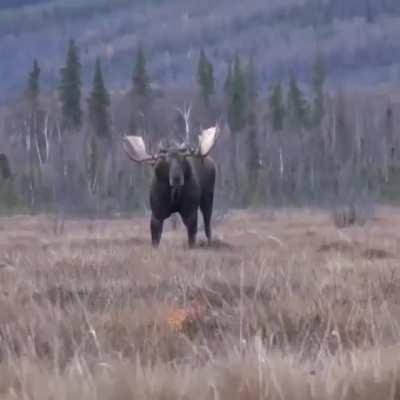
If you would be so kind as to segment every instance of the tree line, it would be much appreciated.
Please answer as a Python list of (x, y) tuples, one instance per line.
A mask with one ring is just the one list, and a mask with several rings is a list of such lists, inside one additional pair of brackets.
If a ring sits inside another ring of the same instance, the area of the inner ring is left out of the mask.
[(58, 89), (53, 93), (41, 93), (41, 70), (39, 61), (35, 60), (27, 79), (26, 89), (21, 99), (0, 114), (0, 144), (8, 159), (1, 163), (3, 169), (11, 169), (11, 173), (4, 174), (0, 186), (0, 204), (3, 210), (25, 210), (37, 212), (61, 209), (73, 213), (105, 214), (147, 209), (147, 189), (151, 174), (148, 169), (131, 164), (121, 150), (121, 138), (124, 133), (142, 134), (151, 151), (156, 151), (160, 142), (173, 139), (194, 141), (199, 131), (219, 121), (223, 129), (221, 140), (214, 153), (218, 168), (217, 207), (240, 207), (288, 204), (306, 204), (348, 200), (363, 196), (380, 195), (395, 196), (392, 187), (398, 176), (398, 140), (395, 135), (396, 119), (390, 104), (382, 110), (365, 101), (348, 108), (349, 97), (341, 91), (332, 96), (326, 89), (327, 70), (322, 52), (316, 51), (308, 85), (301, 85), (292, 71), (285, 81), (272, 81), (268, 93), (260, 91), (256, 56), (243, 59), (238, 52), (227, 69), (224, 82), (215, 81), (213, 63), (204, 49), (200, 50), (193, 85), (184, 89), (160, 88), (151, 80), (144, 49), (139, 45), (134, 59), (130, 89), (122, 93), (108, 91), (100, 58), (95, 63), (90, 91), (82, 86), (80, 51), (75, 40), (70, 40), (64, 66), (60, 69)]
[[(395, 0), (375, 2), (365, 0), (343, 1), (324, 1), (316, 0), (302, 1), (286, 0), (276, 1), (250, 0), (246, 2), (221, 0), (210, 8), (204, 8), (204, 4), (191, 0), (187, 0), (183, 9), (182, 0), (160, 1), (105, 0), (79, 1), (58, 0), (34, 6), (0, 11), (0, 43), (1, 71), (8, 79), (0, 79), (1, 105), (5, 98), (13, 98), (22, 90), (21, 83), (26, 73), (27, 65), (36, 57), (54, 61), (41, 64), (45, 90), (54, 86), (59, 74), (58, 67), (64, 60), (64, 52), (60, 43), (66, 42), (70, 36), (79, 37), (79, 44), (82, 50), (83, 77), (86, 81), (91, 74), (92, 66), (96, 57), (101, 56), (105, 66), (112, 65), (112, 73), (108, 74), (108, 83), (116, 87), (123, 87), (130, 72), (132, 55), (137, 45), (136, 38), (140, 38), (146, 50), (152, 77), (167, 84), (176, 82), (180, 85), (188, 84), (193, 75), (193, 59), (198, 57), (193, 50), (204, 46), (213, 59), (215, 77), (222, 83), (228, 62), (234, 57), (235, 50), (239, 50), (242, 56), (249, 50), (257, 52), (257, 65), (263, 69), (259, 79), (265, 88), (270, 79), (284, 78), (288, 68), (293, 68), (299, 80), (306, 81), (315, 45), (322, 45), (331, 79), (340, 80), (351, 77), (353, 85), (363, 83), (370, 84), (379, 80), (389, 81), (396, 79), (396, 68), (399, 43), (396, 16), (399, 7)], [(173, 29), (157, 29), (165, 24)], [(14, 52), (16, 46), (23, 51)]]

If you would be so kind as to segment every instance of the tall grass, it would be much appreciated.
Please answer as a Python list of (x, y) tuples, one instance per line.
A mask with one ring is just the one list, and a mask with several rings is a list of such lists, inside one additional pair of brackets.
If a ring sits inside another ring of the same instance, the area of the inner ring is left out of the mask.
[(400, 282), (398, 268), (400, 236), (396, 228), (400, 215), (399, 210), (383, 209), (364, 225), (337, 231), (328, 213), (314, 211), (234, 212), (218, 226), (212, 248), (204, 246), (201, 238), (197, 249), (188, 251), (183, 229), (167, 231), (158, 252), (150, 247), (146, 220), (137, 218), (126, 221), (103, 221), (67, 220), (63, 237), (53, 235), (52, 220), (46, 216), (33, 218), (21, 217), (3, 218), (0, 223), (0, 398), (5, 399), (378, 399), (394, 399), (399, 397), (399, 314), (398, 297)]

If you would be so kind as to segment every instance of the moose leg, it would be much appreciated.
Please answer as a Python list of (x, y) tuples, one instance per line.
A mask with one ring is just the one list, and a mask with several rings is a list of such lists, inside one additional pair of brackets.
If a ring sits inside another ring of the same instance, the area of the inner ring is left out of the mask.
[(213, 193), (209, 194), (206, 194), (203, 198), (200, 205), (200, 208), (203, 216), (205, 233), (208, 241), (208, 244), (211, 245), (211, 241), (212, 237), (211, 232), (211, 221), (213, 205)]
[(186, 216), (186, 215), (181, 217), (187, 229), (189, 247), (192, 248), (194, 247), (196, 240), (197, 231), (198, 227), (198, 221), (197, 210), (192, 213)]
[(163, 222), (165, 222), (161, 219), (157, 219), (154, 215), (152, 215), (151, 222), (151, 231), (152, 243), (153, 247), (157, 248), (159, 246), (162, 234), (163, 228)]

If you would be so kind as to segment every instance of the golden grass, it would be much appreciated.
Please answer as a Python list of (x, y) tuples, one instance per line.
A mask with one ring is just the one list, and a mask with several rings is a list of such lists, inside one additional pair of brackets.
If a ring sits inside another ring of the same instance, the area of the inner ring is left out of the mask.
[(365, 225), (337, 231), (328, 213), (315, 210), (234, 212), (215, 229), (215, 244), (209, 249), (201, 239), (195, 250), (188, 250), (184, 230), (165, 232), (161, 247), (157, 252), (150, 247), (147, 219), (100, 221), (68, 220), (64, 236), (53, 236), (51, 219), (47, 216), (2, 218), (0, 225), (0, 399), (271, 399), (398, 399), (400, 394), (400, 209), (383, 208)]

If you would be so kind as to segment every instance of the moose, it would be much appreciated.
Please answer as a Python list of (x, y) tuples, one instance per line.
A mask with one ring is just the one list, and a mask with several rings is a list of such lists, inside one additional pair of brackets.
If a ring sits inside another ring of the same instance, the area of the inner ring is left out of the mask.
[(220, 133), (220, 129), (218, 125), (202, 131), (199, 137), (199, 143), (196, 149), (185, 143), (166, 146), (161, 146), (157, 154), (152, 155), (147, 152), (145, 143), (141, 136), (124, 136), (122, 146), (128, 157), (135, 162), (148, 165), (153, 167), (153, 175), (150, 190), (151, 223), (150, 225), (152, 244), (156, 248), (160, 245), (164, 221), (175, 213), (179, 213), (187, 230), (189, 247), (194, 248), (198, 227), (198, 209), (200, 208), (204, 222), (205, 233), (209, 244), (211, 244), (211, 223), (216, 175), (216, 166), (209, 154), (214, 146)]

